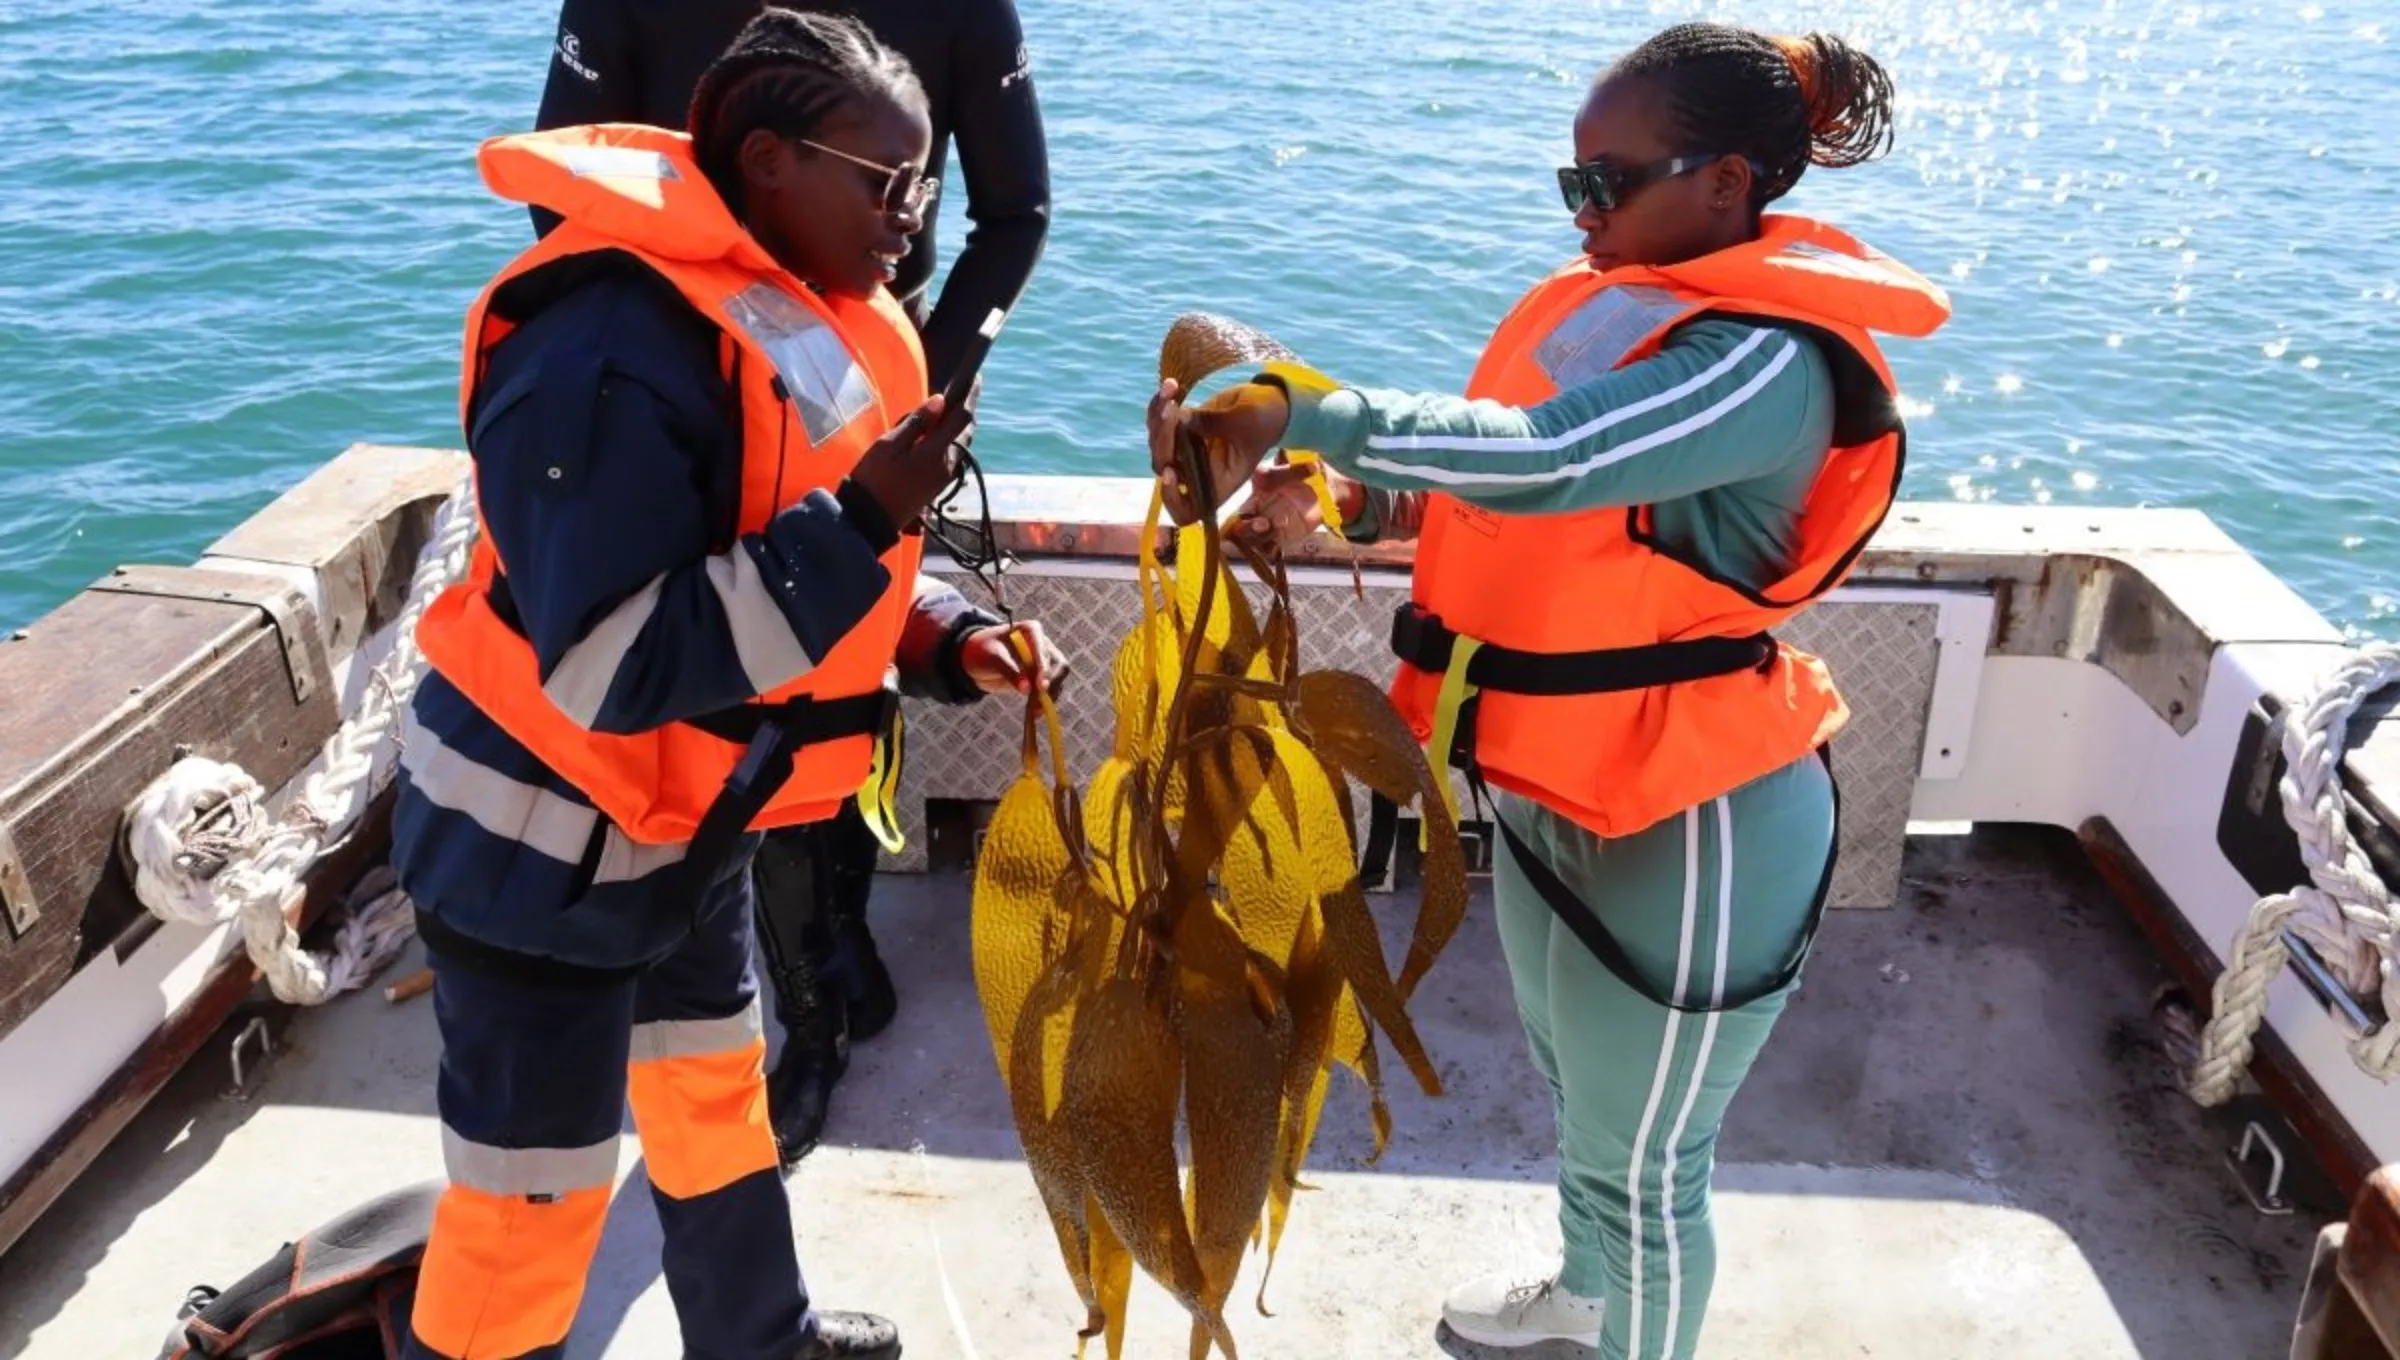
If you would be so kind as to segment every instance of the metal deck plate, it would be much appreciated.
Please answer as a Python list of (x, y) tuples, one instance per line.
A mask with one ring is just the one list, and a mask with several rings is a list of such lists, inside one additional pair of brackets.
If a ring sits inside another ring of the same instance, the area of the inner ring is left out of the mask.
[[(1936, 603), (1832, 600), (1806, 613), (1782, 632), (1794, 645), (1824, 657), (1853, 713), (1848, 730), (1835, 741), (1835, 765), (1841, 783), (1840, 856), (1830, 902), (1841, 907), (1887, 907), (1897, 900), (1901, 846), (1920, 765), (1939, 652)], [(1009, 573), (1004, 586), (1017, 617), (1039, 620), (1077, 667), (1061, 706), (1072, 774), (1080, 781), (1105, 758), (1113, 739), (1115, 716), (1108, 699), (1109, 669), (1119, 643), (1133, 624), (1138, 599), (1129, 564), (1093, 560), (1028, 562)], [(910, 703), (900, 802), (906, 848), (883, 862), (888, 870), (919, 873), (927, 867), (927, 800), (995, 801), (1020, 771), (1021, 708), (1009, 699), (961, 707)], [(1406, 575), (1387, 570), (1367, 572), (1363, 601), (1355, 595), (1346, 569), (1293, 568), (1303, 666), (1347, 669), (1382, 682), (1394, 671), (1386, 643), (1392, 611), (1406, 599)], [(981, 601), (983, 587), (961, 572), (937, 569), (933, 573)], [(1263, 585), (1246, 588), (1262, 620), (1269, 600)]]

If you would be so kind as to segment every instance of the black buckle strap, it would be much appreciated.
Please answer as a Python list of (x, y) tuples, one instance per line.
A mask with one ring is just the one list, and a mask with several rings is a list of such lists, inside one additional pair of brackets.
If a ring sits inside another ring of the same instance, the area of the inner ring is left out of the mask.
[[(1533, 652), (1485, 643), (1470, 659), (1465, 679), (1480, 688), (1497, 692), (1549, 697), (1625, 691), (1699, 680), (1749, 669), (1770, 669), (1779, 651), (1772, 635), (1762, 632), (1742, 637), (1717, 637), (1575, 652)], [(1422, 671), (1438, 673), (1449, 669), (1458, 635), (1412, 602), (1405, 602), (1395, 611), (1389, 643), (1397, 657)]]
[(753, 820), (790, 778), (802, 747), (886, 730), (900, 701), (896, 690), (887, 685), (868, 694), (820, 700), (806, 697), (781, 704), (742, 705), (685, 720), (719, 739), (744, 743), (744, 749), (727, 780), (701, 818), (680, 865), (676, 892), (696, 913), (720, 870), (731, 860)]
[(742, 704), (690, 717), (682, 721), (722, 740), (747, 746), (771, 724), (789, 734), (795, 746), (817, 744), (862, 735), (872, 735), (887, 729), (900, 701), (897, 690), (887, 685), (865, 694), (827, 699), (804, 697), (781, 704)]
[[(1658, 1006), (1688, 1014), (1733, 1011), (1781, 991), (1797, 978), (1812, 949), (1828, 900), (1839, 849), (1840, 791), (1838, 777), (1831, 782), (1835, 832), (1813, 900), (1803, 926), (1783, 968), (1762, 986), (1713, 1006), (1683, 1004), (1672, 999), (1642, 975), (1600, 918), (1501, 817), (1494, 817), (1512, 859), (1558, 919), (1568, 926), (1615, 978)], [(1817, 753), (1832, 777), (1830, 747), (1820, 747)]]

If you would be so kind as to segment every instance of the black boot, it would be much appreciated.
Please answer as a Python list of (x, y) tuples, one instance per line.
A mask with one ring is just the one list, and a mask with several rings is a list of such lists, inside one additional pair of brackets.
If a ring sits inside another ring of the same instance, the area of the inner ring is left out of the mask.
[(827, 973), (835, 937), (823, 908), (823, 848), (810, 827), (769, 834), (755, 860), (758, 942), (774, 996), (777, 1017), (785, 1031), (782, 1051), (766, 1080), (770, 1124), (776, 1138), (782, 1169), (787, 1173), (818, 1144), (825, 1123), (833, 1087), (846, 1071), (848, 1054), (847, 1009), (841, 984)]
[(897, 998), (893, 983), (863, 916), (842, 921), (838, 927), (843, 965), (849, 1038), (853, 1041), (869, 1040), (889, 1026), (896, 1014)]
[(803, 1348), (796, 1360), (898, 1360), (903, 1351), (895, 1324), (883, 1318), (865, 1313), (820, 1311), (816, 1314), (818, 1329), (815, 1339)]
[(847, 1069), (849, 1042), (845, 1019), (846, 1006), (837, 991), (814, 984), (814, 978), (801, 994), (787, 999), (781, 1009), (786, 1038), (779, 1059), (766, 1081), (770, 1123), (776, 1139), (782, 1168), (787, 1173), (819, 1143), (828, 1115), (832, 1091)]
[(867, 909), (872, 892), (879, 845), (854, 801), (826, 824), (815, 868), (822, 886), (817, 906), (830, 938), (824, 976), (847, 998), (849, 1036), (854, 1042), (870, 1039), (888, 1027), (896, 1014), (896, 991), (867, 925)]

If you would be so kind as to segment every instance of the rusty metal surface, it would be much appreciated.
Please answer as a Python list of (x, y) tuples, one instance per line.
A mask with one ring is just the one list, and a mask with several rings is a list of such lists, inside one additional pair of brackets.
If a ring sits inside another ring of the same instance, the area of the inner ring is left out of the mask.
[(2400, 1352), (2400, 1166), (2388, 1166), (2377, 1171), (2355, 1197), (2339, 1259), (2339, 1276), (2359, 1311), (2388, 1352)]

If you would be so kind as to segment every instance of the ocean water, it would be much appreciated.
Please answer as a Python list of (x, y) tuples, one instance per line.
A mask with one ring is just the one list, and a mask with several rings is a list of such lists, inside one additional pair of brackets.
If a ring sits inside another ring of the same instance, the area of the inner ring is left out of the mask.
[[(1322, 368), (1361, 384), (1457, 389), (1502, 310), (1576, 244), (1551, 179), (1590, 74), (1661, 25), (1693, 15), (1844, 33), (1886, 61), (1903, 101), (1895, 153), (1865, 168), (1811, 172), (1786, 206), (1833, 219), (1949, 286), (1957, 315), (1937, 337), (1891, 347), (1913, 413), (1909, 497), (2077, 505), (2179, 505), (2204, 509), (2332, 619), (2363, 635), (2400, 636), (2400, 99), (2400, 15), (2387, 0), (2246, 4), (2129, 0), (1851, 0), (1743, 5), (1569, 3), (1556, 0), (1321, 0), (1300, 4), (1020, 0), (1051, 142), (1057, 216), (1043, 264), (988, 369), (978, 449), (998, 471), (1137, 472), (1157, 339), (1177, 312), (1205, 306), (1263, 325)], [(530, 237), (523, 213), (486, 195), (471, 161), (477, 141), (530, 123), (554, 27), (552, 4), (195, 0), (171, 7), (0, 0), (0, 84), (12, 113), (0, 143), (0, 629), (24, 624), (120, 561), (181, 561), (353, 440), (455, 445), (459, 322), (478, 286)], [(952, 253), (966, 229), (955, 183), (942, 231)]]

